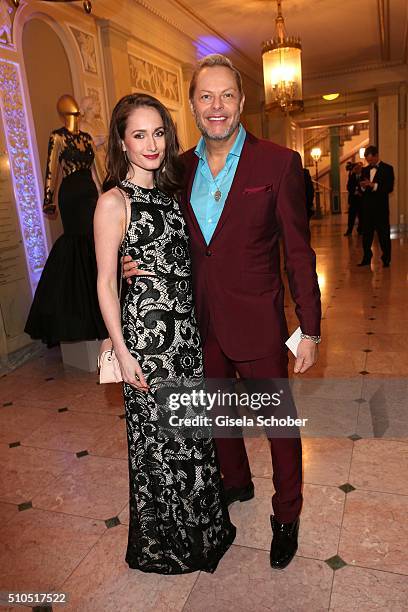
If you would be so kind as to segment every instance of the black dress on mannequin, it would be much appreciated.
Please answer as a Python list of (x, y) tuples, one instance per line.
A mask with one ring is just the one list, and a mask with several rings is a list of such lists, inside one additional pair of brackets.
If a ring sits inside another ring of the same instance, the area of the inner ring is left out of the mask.
[(45, 213), (53, 213), (56, 207), (53, 201), (54, 193), (59, 173), (63, 173), (59, 191), (58, 202), (64, 233), (57, 239), (50, 252), (37, 288), (25, 328), (25, 332), (35, 339), (40, 339), (50, 346), (63, 342), (103, 339), (108, 336), (99, 308), (96, 283), (97, 279), (97, 270), (93, 234), (93, 217), (98, 195), (91, 171), (95, 156), (91, 135), (81, 131), (74, 133), (63, 127), (52, 132), (49, 143), (47, 168), (45, 180), (45, 196), (43, 208)]

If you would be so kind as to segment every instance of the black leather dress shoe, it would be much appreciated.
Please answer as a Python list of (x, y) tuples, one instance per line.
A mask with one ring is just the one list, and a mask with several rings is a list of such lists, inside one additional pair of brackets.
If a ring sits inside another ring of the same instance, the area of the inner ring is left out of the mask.
[(366, 266), (370, 266), (371, 262), (371, 260), (364, 260), (364, 259), (358, 264), (356, 265), (359, 267)]
[(242, 502), (250, 500), (254, 497), (254, 485), (252, 481), (245, 487), (230, 488), (224, 489), (224, 497), (226, 502), (229, 507), (233, 502), (238, 501)]
[(292, 560), (298, 548), (298, 542), (299, 518), (290, 523), (279, 523), (274, 516), (271, 516), (271, 523), (273, 534), (270, 555), (270, 563), (272, 568), (277, 569), (284, 569)]

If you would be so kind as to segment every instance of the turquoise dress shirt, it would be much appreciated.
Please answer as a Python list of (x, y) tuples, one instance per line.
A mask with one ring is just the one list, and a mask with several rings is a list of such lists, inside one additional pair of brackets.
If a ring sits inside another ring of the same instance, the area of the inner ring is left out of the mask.
[[(237, 137), (230, 152), (228, 153), (225, 165), (214, 180), (208, 164), (206, 153), (206, 147), (204, 138), (200, 139), (194, 152), (198, 156), (199, 160), (192, 188), (191, 197), (191, 204), (198, 223), (205, 240), (207, 244), (209, 244), (220, 217), (233, 181), (240, 157), (246, 136), (246, 132), (242, 125), (240, 125)], [(218, 202), (213, 198), (218, 189), (222, 193), (221, 197)]]

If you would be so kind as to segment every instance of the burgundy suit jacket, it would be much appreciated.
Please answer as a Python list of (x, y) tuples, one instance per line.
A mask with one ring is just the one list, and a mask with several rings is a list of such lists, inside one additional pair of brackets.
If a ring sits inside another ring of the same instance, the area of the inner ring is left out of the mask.
[(210, 319), (220, 345), (227, 357), (235, 361), (248, 361), (287, 351), (284, 342), (289, 336), (284, 310), (284, 288), (281, 277), (279, 239), (283, 238), (287, 274), (291, 293), (296, 305), (296, 311), (303, 332), (312, 335), (319, 335), (321, 313), (320, 294), (315, 267), (315, 254), (310, 245), (310, 234), (306, 211), (304, 177), (299, 153), (247, 134), (234, 179), (220, 219), (210, 242), (207, 247), (190, 203), (191, 190), (199, 159), (192, 148), (183, 155), (186, 172), (186, 185), (181, 197), (181, 207), (189, 229), (196, 316), (204, 344)]

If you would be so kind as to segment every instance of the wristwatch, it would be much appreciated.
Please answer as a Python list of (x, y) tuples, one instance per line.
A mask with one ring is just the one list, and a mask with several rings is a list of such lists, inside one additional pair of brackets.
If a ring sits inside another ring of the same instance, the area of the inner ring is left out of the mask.
[(302, 339), (308, 339), (312, 341), (316, 344), (319, 344), (321, 341), (321, 336), (315, 335), (310, 335), (302, 333), (300, 335), (301, 340)]

